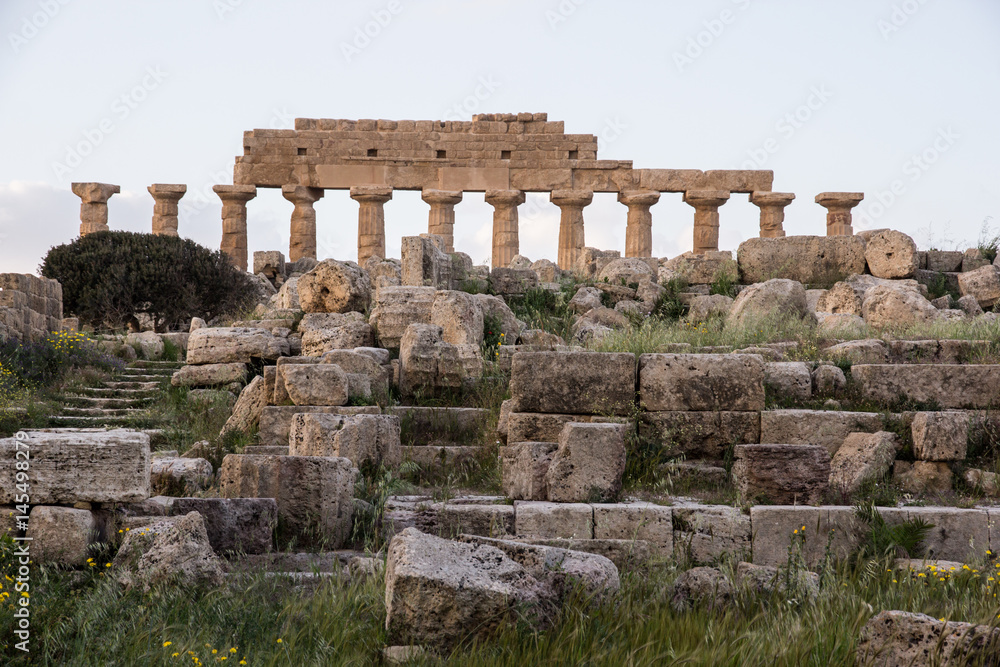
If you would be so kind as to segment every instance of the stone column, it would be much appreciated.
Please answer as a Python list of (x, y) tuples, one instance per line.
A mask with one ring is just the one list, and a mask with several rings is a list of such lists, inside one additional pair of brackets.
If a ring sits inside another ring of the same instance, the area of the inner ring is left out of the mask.
[(463, 195), (462, 191), (450, 191), (431, 189), (423, 189), (421, 198), (430, 205), (428, 228), (428, 233), (438, 235), (445, 239), (446, 253), (454, 253), (454, 233), (455, 215), (454, 206), (462, 201)]
[(815, 201), (827, 209), (827, 236), (853, 235), (852, 218), (851, 209), (859, 204), (864, 198), (864, 193), (832, 192), (826, 192), (816, 196)]
[(492, 267), (507, 267), (514, 256), (519, 253), (518, 221), (517, 207), (525, 201), (525, 192), (518, 190), (486, 190), (485, 199), (487, 203), (494, 207), (493, 241), (492, 246)]
[(220, 249), (230, 257), (233, 265), (243, 271), (247, 271), (248, 265), (247, 222), (247, 202), (257, 196), (256, 187), (251, 185), (214, 185), (213, 190), (223, 202), (222, 211), (223, 233)]
[(107, 202), (112, 195), (120, 192), (120, 186), (101, 183), (71, 183), (72, 192), (82, 199), (80, 216), (81, 220), (80, 233), (81, 237), (91, 233), (102, 231), (109, 231)]
[(583, 209), (593, 201), (593, 192), (586, 190), (553, 190), (550, 194), (550, 201), (560, 208), (561, 212), (557, 263), (560, 269), (570, 271), (574, 269), (579, 256), (585, 246), (585, 233)]
[(750, 196), (750, 201), (760, 209), (760, 238), (769, 238), (782, 237), (786, 235), (783, 229), (784, 209), (795, 199), (795, 195), (791, 193), (783, 193), (764, 191), (753, 191)]
[(284, 185), (282, 189), (282, 196), (295, 205), (291, 216), (290, 229), (289, 259), (292, 263), (304, 257), (316, 259), (317, 252), (316, 229), (316, 216), (313, 204), (324, 196), (324, 191), (319, 188), (291, 185)]
[(618, 201), (628, 206), (625, 249), (625, 256), (643, 258), (652, 257), (652, 217), (650, 211), (651, 206), (657, 203), (660, 197), (660, 193), (655, 191), (624, 191), (618, 193)]
[(363, 264), (369, 257), (374, 256), (385, 259), (385, 227), (384, 204), (392, 198), (392, 188), (387, 186), (353, 186), (350, 191), (350, 197), (359, 202), (358, 247), (358, 263)]
[(154, 205), (152, 223), (152, 233), (156, 235), (178, 236), (178, 201), (186, 194), (187, 186), (183, 184), (154, 184), (146, 188), (154, 199)]
[(693, 239), (693, 253), (699, 254), (711, 251), (718, 251), (719, 229), (719, 217), (718, 208), (727, 202), (731, 194), (727, 191), (717, 190), (697, 190), (695, 191), (686, 191), (684, 195), (684, 202), (695, 208)]

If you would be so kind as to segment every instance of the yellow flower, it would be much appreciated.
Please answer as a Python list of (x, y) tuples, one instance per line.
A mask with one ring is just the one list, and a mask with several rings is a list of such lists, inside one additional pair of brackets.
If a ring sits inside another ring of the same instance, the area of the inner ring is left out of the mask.
[(280, 638), (279, 637), (276, 641), (276, 643), (282, 643), (283, 640)]
[(232, 653), (236, 653), (238, 648), (234, 647), (230, 649), (231, 654)]
[(173, 643), (170, 641), (166, 641), (161, 645), (164, 647), (170, 646)]

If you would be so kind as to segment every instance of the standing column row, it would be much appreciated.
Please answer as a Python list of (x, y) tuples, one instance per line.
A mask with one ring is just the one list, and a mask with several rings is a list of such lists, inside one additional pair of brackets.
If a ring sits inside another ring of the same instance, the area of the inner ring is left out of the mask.
[(292, 263), (306, 257), (316, 259), (317, 252), (316, 229), (316, 214), (313, 204), (324, 196), (323, 189), (304, 186), (286, 185), (282, 187), (282, 196), (294, 205), (290, 223), (289, 258)]
[(494, 215), (492, 245), (492, 267), (507, 267), (515, 255), (519, 254), (518, 217), (517, 207), (525, 201), (525, 192), (518, 190), (486, 190), (485, 199), (487, 203), (494, 207)]
[(385, 226), (384, 203), (392, 199), (392, 188), (385, 186), (353, 186), (350, 191), (350, 197), (359, 202), (358, 245), (358, 263), (363, 264), (369, 257), (376, 256), (382, 259), (386, 258), (385, 245)]
[(558, 245), (558, 252), (557, 263), (560, 269), (567, 271), (574, 269), (585, 244), (585, 231), (583, 209), (593, 201), (593, 192), (588, 190), (555, 190), (550, 193), (550, 201), (561, 209)]
[(423, 189), (422, 194), (422, 200), (430, 205), (428, 224), (428, 233), (440, 236), (444, 239), (447, 253), (455, 253), (454, 244), (455, 206), (463, 200), (463, 193), (459, 191), (451, 191), (431, 189)]

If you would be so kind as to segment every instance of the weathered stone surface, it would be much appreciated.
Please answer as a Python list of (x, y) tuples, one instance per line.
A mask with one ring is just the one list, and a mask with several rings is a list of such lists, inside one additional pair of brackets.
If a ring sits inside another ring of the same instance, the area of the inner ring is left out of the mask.
[(682, 277), (691, 285), (713, 283), (720, 275), (727, 275), (736, 280), (738, 276), (738, 267), (730, 251), (710, 251), (700, 254), (686, 252), (665, 262), (659, 272), (660, 282), (663, 282), (663, 274), (665, 269), (677, 277)]
[(625, 426), (618, 424), (588, 424), (570, 423), (565, 426), (560, 435), (558, 448), (552, 456), (546, 475), (548, 500), (554, 502), (579, 502), (608, 501), (614, 499), (621, 490), (621, 477), (624, 472), (626, 460), (624, 438)]
[(263, 376), (256, 376), (241, 392), (230, 416), (223, 427), (222, 432), (236, 430), (248, 433), (258, 426), (261, 414), (268, 401), (267, 384)]
[(490, 545), (459, 543), (424, 534), (413, 528), (408, 528), (393, 538), (389, 545), (386, 569), (386, 625), (391, 642), (411, 643), (447, 649), (466, 639), (489, 636), (505, 619), (513, 617), (515, 610), (529, 611), (547, 600), (547, 588), (500, 550)]
[(895, 457), (898, 445), (895, 435), (884, 430), (873, 434), (865, 433), (850, 433), (831, 459), (830, 486), (849, 494), (855, 493), (866, 483), (882, 479), (889, 471)]
[(648, 411), (705, 411), (710, 410), (749, 411), (762, 410), (764, 406), (764, 365), (760, 357), (751, 355), (687, 354), (642, 354), (639, 359), (639, 392), (641, 405)]
[(522, 442), (540, 442), (557, 443), (560, 434), (565, 424), (572, 422), (589, 423), (592, 418), (588, 415), (552, 414), (512, 412), (508, 418), (508, 442), (512, 444)]
[(733, 466), (733, 478), (740, 495), (745, 499), (765, 498), (772, 504), (820, 503), (829, 486), (830, 470), (830, 456), (825, 447), (813, 445), (771, 444), (749, 444), (735, 446), (735, 462)]
[(756, 505), (749, 510), (753, 529), (753, 562), (758, 565), (787, 566), (790, 544), (795, 543), (796, 557), (801, 556), (807, 567), (814, 567), (821, 563), (828, 552), (836, 559), (846, 558), (855, 551), (866, 528), (856, 516), (854, 506), (826, 506), (820, 507), (798, 506), (774, 506)]
[(855, 364), (889, 363), (889, 349), (885, 342), (879, 339), (864, 339), (844, 342), (825, 348), (822, 352), (823, 358), (834, 360), (843, 359)]
[(294, 415), (302, 413), (328, 413), (345, 415), (364, 414), (380, 414), (379, 406), (267, 406), (262, 410), (259, 425), (259, 439), (261, 444), (267, 446), (288, 446), (290, 427)]
[(730, 297), (723, 295), (715, 294), (717, 295), (697, 296), (690, 302), (687, 320), (693, 323), (704, 323), (714, 317), (726, 317), (731, 310), (734, 300)]
[(526, 412), (576, 414), (626, 414), (634, 400), (635, 390), (635, 358), (633, 354), (584, 352), (520, 352), (513, 357), (510, 384), (512, 398), (517, 401), (520, 410)]
[(323, 545), (329, 548), (339, 549), (350, 535), (353, 506), (354, 484), (358, 471), (348, 459), (327, 457), (239, 455), (230, 454), (224, 457), (221, 474), (221, 494), (227, 498), (274, 498), (277, 503), (280, 531), (278, 544), (292, 538), (298, 539), (299, 543)]
[[(919, 267), (916, 244), (911, 237), (898, 231), (892, 230), (880, 230), (867, 238), (867, 243), (865, 247), (865, 257), (871, 274), (878, 278), (889, 279), (911, 278)], [(861, 273), (860, 270), (852, 273)]]
[(858, 664), (876, 664), (886, 667), (909, 667), (914, 665), (991, 664), (1000, 657), (1000, 630), (991, 626), (952, 621), (941, 621), (928, 615), (901, 611), (881, 611), (870, 619), (862, 630), (856, 652)]
[(847, 381), (844, 372), (837, 366), (826, 364), (820, 364), (812, 373), (812, 380), (813, 390), (816, 395), (821, 397), (825, 396), (830, 397), (839, 395), (847, 389)]
[(516, 295), (523, 294), (527, 291), (538, 287), (538, 278), (534, 271), (527, 269), (515, 269), (499, 267), (494, 267), (490, 273), (490, 285), (493, 293), (501, 295)]
[(962, 296), (973, 296), (982, 309), (991, 309), (1000, 299), (1000, 267), (988, 265), (974, 270), (958, 274), (957, 278), (959, 290)]
[(788, 570), (770, 566), (757, 565), (745, 562), (737, 564), (736, 577), (736, 585), (745, 587), (760, 595), (769, 596), (773, 594), (800, 597), (810, 600), (815, 599), (819, 593), (819, 575), (814, 572), (798, 570), (789, 576)]
[(687, 458), (721, 460), (728, 445), (756, 442), (760, 441), (760, 413), (747, 411), (740, 412), (726, 411), (673, 411), (669, 412), (642, 412), (639, 427), (641, 436), (658, 440), (665, 448), (665, 454), (669, 456), (684, 454)]
[(593, 539), (593, 510), (591, 505), (580, 503), (563, 503), (520, 501), (515, 501), (515, 534), (519, 537), (562, 538)]
[(973, 468), (967, 468), (964, 474), (964, 479), (969, 486), (981, 492), (987, 496), (992, 497), (1000, 496), (1000, 474), (995, 473)]
[(198, 512), (193, 511), (173, 521), (158, 522), (139, 530), (129, 530), (113, 562), (119, 580), (130, 585), (140, 584), (147, 590), (157, 583), (175, 580), (187, 586), (205, 585), (212, 587), (221, 585), (224, 576), (220, 560), (211, 547), (203, 518)]
[(382, 395), (389, 390), (392, 379), (392, 374), (387, 350), (379, 350), (386, 355), (379, 357), (384, 359), (385, 363), (381, 363), (371, 354), (357, 351), (361, 350), (378, 350), (378, 348), (357, 348), (353, 350), (332, 350), (322, 354), (321, 363), (326, 364), (334, 364), (340, 367), (348, 376), (352, 396), (355, 394), (351, 376), (361, 375), (366, 377), (372, 393)]
[(1000, 405), (1000, 365), (920, 364), (902, 365), (853, 365), (852, 370), (852, 379), (864, 397), (890, 405), (903, 399), (919, 403), (935, 403), (944, 409), (982, 409)]
[(761, 283), (753, 284), (742, 290), (736, 298), (727, 316), (727, 323), (736, 323), (747, 322), (756, 317), (764, 317), (778, 313), (787, 317), (812, 318), (812, 312), (807, 301), (804, 287), (800, 282), (784, 279), (774, 279)]
[(27, 431), (27, 440), (22, 442), (16, 438), (0, 439), (0, 478), (10, 482), (0, 486), (0, 505), (12, 505), (19, 492), (14, 484), (17, 461), (24, 460), (25, 452), (30, 452), (30, 500), (33, 505), (70, 505), (77, 502), (131, 502), (144, 500), (150, 496), (149, 470), (150, 466), (149, 436), (145, 433), (120, 429), (106, 431), (102, 429), (65, 429), (50, 431)]
[(595, 287), (589, 286), (584, 286), (579, 288), (568, 304), (569, 309), (579, 314), (585, 313), (591, 310), (602, 306), (601, 295), (601, 290)]
[(484, 368), (478, 345), (453, 345), (442, 340), (442, 328), (431, 324), (412, 324), (406, 331), (400, 345), (400, 390), (405, 395), (412, 395), (419, 390), (432, 392), (436, 389), (462, 386), (467, 377), (480, 377)]
[(240, 362), (233, 363), (212, 363), (194, 366), (186, 364), (171, 376), (171, 385), (182, 387), (208, 387), (224, 385), (234, 382), (241, 382), (245, 379), (247, 371), (247, 364)]
[(605, 504), (594, 504), (594, 539), (633, 540), (644, 541), (655, 545), (662, 554), (669, 555), (673, 552), (673, 520), (671, 507), (642, 502), (641, 503)]
[(281, 367), (286, 389), (293, 403), (300, 406), (326, 405), (331, 406), (341, 406), (346, 404), (349, 396), (347, 376), (339, 366), (332, 364), (289, 364)]
[(399, 418), (391, 415), (355, 415), (351, 416), (315, 413), (304, 413), (293, 416), (289, 437), (289, 454), (295, 456), (343, 457), (351, 460), (359, 468), (366, 463), (391, 467), (398, 466), (401, 460), (400, 429)]
[(271, 360), (290, 354), (287, 339), (274, 336), (269, 330), (241, 327), (223, 327), (221, 328), (203, 328), (192, 332), (189, 338), (186, 362), (192, 365), (238, 362), (249, 363), (253, 358)]
[(547, 545), (530, 544), (510, 540), (473, 536), (461, 536), (463, 541), (494, 546), (515, 562), (522, 566), (533, 577), (547, 586), (554, 594), (557, 601), (561, 602), (564, 597), (578, 588), (588, 597), (603, 597), (620, 589), (619, 570), (611, 560), (601, 555)]
[(831, 455), (835, 454), (849, 434), (858, 432), (873, 433), (883, 430), (883, 422), (880, 414), (874, 413), (815, 410), (769, 410), (761, 413), (760, 443), (776, 444), (823, 445)]
[(926, 254), (926, 259), (927, 263), (926, 267), (920, 267), (933, 272), (960, 272), (964, 255), (962, 251), (951, 251), (929, 250)]
[(45, 506), (33, 506), (30, 512), (26, 537), (31, 539), (30, 546), (31, 558), (38, 563), (49, 563), (74, 567), (85, 565), (88, 555), (89, 544), (96, 541), (97, 524), (90, 510)]
[(952, 490), (953, 474), (947, 462), (914, 461), (916, 462), (896, 461), (894, 467), (893, 481), (906, 492), (915, 494), (934, 493), (946, 493)]
[(370, 324), (377, 330), (378, 339), (384, 348), (399, 348), (401, 340), (408, 326), (415, 323), (429, 324), (434, 301), (436, 297), (436, 290), (432, 287), (386, 287), (379, 289), (369, 320)]
[(623, 284), (638, 283), (644, 279), (654, 279), (654, 272), (647, 261), (633, 257), (627, 257), (612, 260), (601, 269), (597, 277), (597, 282), (607, 282), (613, 284)]
[(517, 339), (524, 326), (516, 317), (502, 297), (488, 294), (474, 294), (473, 297), (479, 305), (483, 313), (484, 318), (492, 318), (500, 323), (500, 331), (504, 334), (505, 344), (513, 344)]
[(213, 550), (220, 555), (228, 553), (261, 554), (272, 550), (273, 533), (277, 526), (277, 504), (273, 498), (171, 498), (169, 504), (169, 515), (176, 516), (196, 512), (203, 517), (209, 541)]
[(162, 358), (164, 350), (164, 345), (162, 340), (158, 334), (152, 331), (145, 331), (137, 333), (129, 333), (124, 340), (126, 344), (138, 348), (137, 351), (143, 359), (153, 360), (157, 360)]
[(300, 307), (305, 313), (344, 313), (353, 311), (362, 312), (368, 308), (371, 297), (371, 284), (367, 273), (354, 262), (341, 262), (330, 258), (320, 262), (317, 266), (300, 277), (297, 284)]
[(765, 387), (780, 399), (787, 400), (805, 401), (810, 399), (812, 395), (812, 379), (808, 364), (804, 362), (771, 362), (764, 365), (765, 379)]
[(297, 328), (302, 334), (302, 347), (301, 354), (307, 356), (320, 356), (332, 350), (350, 350), (360, 347), (368, 347), (374, 344), (374, 334), (371, 326), (361, 313), (312, 313), (305, 315)]
[(881, 328), (894, 327), (904, 327), (933, 321), (939, 317), (939, 311), (925, 297), (915, 290), (886, 285), (877, 285), (866, 290), (862, 306), (861, 315), (868, 325)]
[(749, 556), (751, 552), (751, 524), (750, 517), (742, 513), (738, 507), (710, 506), (687, 503), (677, 503), (672, 508), (674, 527), (674, 549), (695, 563), (710, 563), (726, 557), (741, 559)]
[(437, 292), (431, 311), (431, 324), (437, 325), (442, 328), (442, 338), (445, 342), (456, 345), (480, 345), (483, 340), (484, 324), (482, 308), (474, 297), (464, 292), (447, 290)]
[(752, 238), (740, 244), (737, 254), (742, 282), (750, 284), (762, 282), (775, 278), (789, 279), (805, 284), (829, 285), (851, 274), (862, 274), (865, 269), (865, 242), (856, 236), (789, 236), (774, 238)]
[(418, 236), (403, 237), (401, 243), (401, 268), (400, 272), (401, 284), (409, 286), (426, 286), (438, 289), (449, 289), (452, 279), (452, 258), (447, 253), (447, 242), (441, 236), (434, 234), (422, 234)]
[(703, 606), (711, 610), (720, 610), (729, 605), (732, 601), (735, 592), (732, 583), (726, 575), (719, 569), (710, 567), (696, 567), (682, 573), (674, 582), (670, 590), (671, 606), (678, 612), (683, 612), (694, 607)]
[(442, 537), (455, 539), (462, 534), (487, 537), (503, 537), (514, 534), (514, 509), (512, 505), (502, 504), (472, 504), (456, 503), (445, 501), (420, 510), (416, 515), (415, 526), (422, 531)]
[(966, 458), (967, 445), (969, 430), (969, 417), (965, 412), (952, 411), (948, 412), (917, 412), (913, 419), (912, 430), (915, 457), (925, 461), (960, 461)]
[(901, 280), (893, 281), (881, 279), (863, 273), (852, 275), (832, 286), (817, 304), (817, 310), (828, 313), (861, 315), (866, 292), (873, 287), (880, 286), (898, 289), (906, 289), (915, 291), (919, 293), (921, 288), (916, 280)]
[(213, 469), (210, 462), (202, 458), (156, 457), (151, 460), (150, 473), (150, 483), (153, 488), (185, 489), (189, 492), (201, 490), (211, 485), (213, 477)]
[(933, 526), (924, 539), (918, 552), (909, 556), (959, 561), (971, 563), (981, 558), (990, 547), (990, 516), (986, 509), (963, 509), (951, 507), (915, 506), (894, 510), (890, 508), (884, 512), (888, 524), (905, 520), (920, 519)]
[(549, 495), (546, 480), (546, 475), (554, 453), (558, 446), (555, 442), (512, 442), (501, 450), (501, 485), (504, 495), (515, 500), (528, 500), (545, 501)]

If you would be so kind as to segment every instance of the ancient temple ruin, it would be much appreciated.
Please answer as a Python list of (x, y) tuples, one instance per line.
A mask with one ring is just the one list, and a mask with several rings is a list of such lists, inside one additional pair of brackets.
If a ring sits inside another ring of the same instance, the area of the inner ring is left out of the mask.
[[(244, 133), (244, 154), (235, 158), (233, 185), (218, 185), (213, 188), (222, 201), (222, 248), (243, 271), (247, 268), (247, 206), (259, 187), (281, 188), (283, 197), (294, 204), (290, 225), (290, 260), (317, 256), (315, 203), (329, 190), (347, 190), (358, 203), (358, 262), (386, 254), (384, 205), (396, 190), (419, 190), (429, 206), (428, 232), (443, 237), (448, 251), (454, 252), (455, 207), (467, 192), (485, 192), (485, 201), (494, 207), (492, 265), (505, 267), (519, 251), (518, 208), (528, 192), (548, 192), (552, 203), (561, 209), (557, 265), (570, 271), (585, 246), (584, 208), (592, 202), (594, 193), (617, 193), (618, 201), (627, 207), (625, 257), (652, 257), (652, 207), (663, 193), (682, 193), (684, 202), (694, 207), (694, 253), (718, 250), (720, 209), (734, 193), (748, 194), (751, 202), (760, 208), (760, 237), (783, 237), (784, 209), (796, 195), (772, 191), (772, 170), (714, 170), (634, 168), (631, 160), (598, 160), (598, 138), (589, 134), (566, 134), (563, 121), (549, 121), (546, 113), (478, 114), (472, 121), (296, 119), (294, 130), (255, 129)], [(107, 199), (118, 190), (117, 186), (87, 182), (72, 187), (83, 200), (81, 234), (107, 228)], [(827, 235), (852, 235), (851, 209), (863, 199), (862, 193), (821, 193), (815, 201), (828, 209)], [(156, 201), (153, 233), (177, 234), (177, 203), (186, 186), (157, 184), (148, 189)]]

